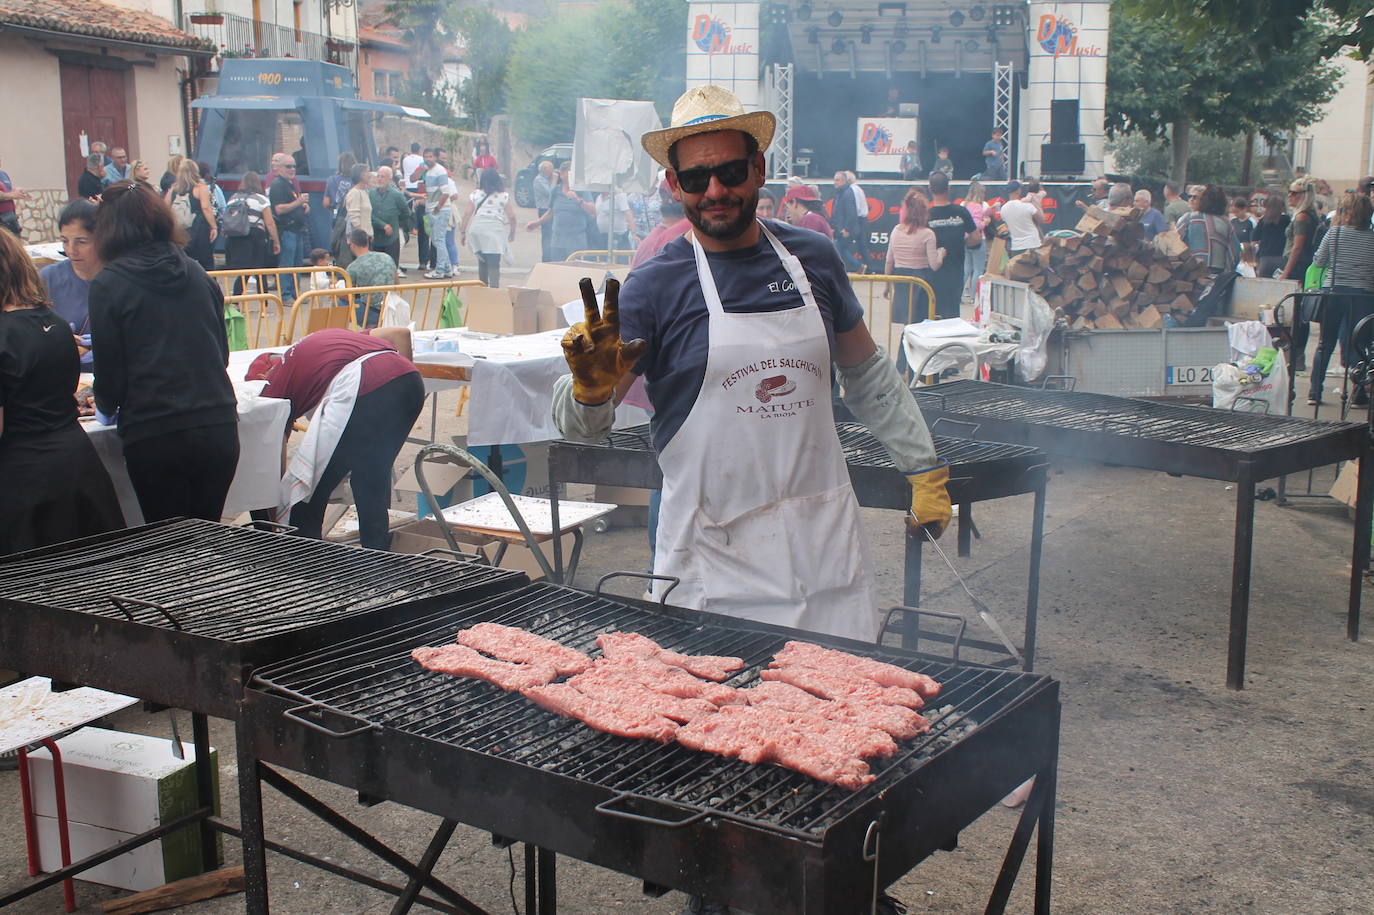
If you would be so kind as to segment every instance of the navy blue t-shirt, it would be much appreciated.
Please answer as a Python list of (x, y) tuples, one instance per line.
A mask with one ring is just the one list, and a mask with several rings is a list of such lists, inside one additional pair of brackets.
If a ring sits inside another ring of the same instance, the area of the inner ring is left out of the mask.
[[(654, 407), (652, 428), (655, 448), (661, 453), (691, 411), (704, 381), (709, 343), (707, 306), (699, 285), (692, 246), (685, 235), (667, 244), (659, 255), (634, 269), (619, 294), (622, 340), (645, 339), (649, 347), (635, 369), (645, 377), (647, 394)], [(750, 249), (706, 254), (725, 312), (778, 312), (803, 305), (801, 297), (766, 237)], [(769, 228), (804, 267), (822, 317), (833, 353), (835, 334), (850, 331), (863, 320), (863, 310), (853, 291), (833, 242), (816, 232), (770, 221)]]

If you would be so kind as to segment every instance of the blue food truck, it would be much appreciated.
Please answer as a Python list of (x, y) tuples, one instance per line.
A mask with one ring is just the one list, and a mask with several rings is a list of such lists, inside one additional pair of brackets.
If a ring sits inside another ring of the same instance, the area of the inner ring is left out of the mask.
[(195, 158), (211, 165), (221, 187), (232, 193), (244, 171), (256, 171), (270, 183), (270, 158), (275, 152), (295, 153), (303, 149), (304, 166), (297, 169), (301, 190), (310, 195), (310, 229), (317, 245), (326, 245), (330, 235), (330, 216), (321, 204), (326, 179), (337, 170), (339, 154), (350, 150), (358, 161), (374, 167), (379, 163), (372, 123), (383, 115), (426, 114), (396, 105), (359, 99), (353, 73), (347, 68), (326, 62), (288, 58), (224, 59), (215, 94), (193, 100), (190, 107), (201, 110)]

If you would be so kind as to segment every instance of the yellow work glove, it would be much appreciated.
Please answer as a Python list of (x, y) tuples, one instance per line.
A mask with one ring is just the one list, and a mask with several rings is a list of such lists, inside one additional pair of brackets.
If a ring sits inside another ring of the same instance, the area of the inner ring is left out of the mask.
[(578, 402), (591, 405), (601, 404), (611, 399), (618, 381), (633, 367), (648, 345), (641, 339), (622, 344), (618, 314), (619, 282), (611, 277), (606, 283), (604, 310), (599, 310), (591, 279), (583, 278), (579, 285), (584, 303), (586, 320), (570, 327), (563, 338), (562, 347), (573, 377), (573, 396)]
[(938, 464), (923, 471), (905, 474), (912, 488), (912, 502), (907, 524), (914, 534), (923, 528), (933, 538), (939, 539), (953, 517), (948, 489), (949, 473), (947, 461), (941, 460)]

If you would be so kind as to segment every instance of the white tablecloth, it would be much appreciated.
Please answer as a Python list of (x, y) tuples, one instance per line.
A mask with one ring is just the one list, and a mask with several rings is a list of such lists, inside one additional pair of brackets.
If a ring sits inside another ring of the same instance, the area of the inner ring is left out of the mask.
[[(240, 455), (236, 474), (226, 499), (224, 514), (231, 515), (245, 511), (275, 507), (278, 500), (282, 435), (290, 412), (289, 401), (258, 396), (265, 382), (242, 382), (243, 371), (234, 372), (232, 358), (230, 372), (238, 402)], [(121, 441), (114, 427), (104, 426), (91, 419), (82, 422), (114, 484), (126, 522), (130, 527), (144, 522), (125, 466)]]
[[(993, 343), (981, 338), (981, 329), (961, 319), (945, 319), (908, 325), (903, 332), (903, 344), (908, 363), (913, 372), (920, 370), (926, 359), (939, 351), (925, 366), (925, 374), (937, 374), (948, 368), (964, 369), (972, 363), (976, 354), (979, 364), (997, 367), (1005, 365), (1015, 356), (1019, 345), (1012, 343)], [(941, 351), (941, 347), (950, 344), (963, 344), (951, 346)]]

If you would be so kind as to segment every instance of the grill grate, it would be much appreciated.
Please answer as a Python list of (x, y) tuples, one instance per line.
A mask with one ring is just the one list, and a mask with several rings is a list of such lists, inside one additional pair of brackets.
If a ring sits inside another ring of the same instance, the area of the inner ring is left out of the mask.
[(1189, 445), (1227, 451), (1249, 452), (1306, 442), (1350, 429), (1353, 424), (1228, 411), (1083, 392), (1046, 391), (968, 380), (961, 380), (912, 389), (922, 407), (971, 417), (1059, 427), (1065, 429), (1132, 436), (1168, 444)]
[[(523, 577), (519, 572), (422, 556), (388, 553), (189, 519), (177, 519), (35, 551), (0, 564), (0, 592), (6, 599), (127, 620), (164, 628), (171, 626), (201, 636), (238, 642), (299, 630), (373, 608), (450, 592), (480, 584)], [(111, 597), (130, 598), (117, 608)]]
[(827, 785), (777, 766), (755, 766), (679, 747), (611, 736), (542, 710), (520, 696), (478, 681), (439, 674), (422, 669), (408, 656), (413, 647), (451, 643), (458, 629), (485, 620), (521, 627), (596, 656), (595, 636), (607, 631), (634, 630), (680, 652), (742, 656), (747, 666), (726, 682), (735, 687), (749, 687), (787, 637), (740, 623), (714, 625), (658, 608), (542, 583), (464, 607), (443, 609), (302, 658), (260, 668), (255, 683), (380, 726), (596, 784), (613, 792), (629, 792), (739, 820), (810, 840), (932, 757), (1015, 703), (1045, 678), (908, 656), (884, 659), (937, 677), (945, 686), (927, 714), (934, 726), (930, 733), (903, 743), (893, 759), (869, 761), (878, 780), (858, 792)]

